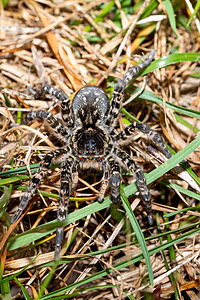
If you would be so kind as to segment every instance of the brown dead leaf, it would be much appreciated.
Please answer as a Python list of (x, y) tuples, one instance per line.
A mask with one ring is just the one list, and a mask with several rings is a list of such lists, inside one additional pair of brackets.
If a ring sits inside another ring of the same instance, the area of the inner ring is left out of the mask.
[[(71, 63), (71, 62), (67, 54), (64, 52), (63, 58), (60, 57), (60, 52), (59, 50), (61, 46), (62, 48), (62, 43), (58, 40), (54, 32), (52, 31), (51, 31), (46, 33), (47, 39), (50, 46), (53, 52), (57, 59), (64, 68), (63, 70), (71, 83), (75, 91), (79, 90), (82, 86), (83, 86), (82, 81), (78, 76), (74, 75), (76, 71)], [(39, 17), (44, 27), (45, 27), (49, 26), (49, 23), (47, 15), (43, 12), (41, 6), (40, 8), (39, 4), (32, 0), (28, 1), (33, 5), (36, 10)], [(66, 68), (66, 66), (63, 62), (64, 59), (70, 67), (74, 72), (73, 74), (73, 72)]]

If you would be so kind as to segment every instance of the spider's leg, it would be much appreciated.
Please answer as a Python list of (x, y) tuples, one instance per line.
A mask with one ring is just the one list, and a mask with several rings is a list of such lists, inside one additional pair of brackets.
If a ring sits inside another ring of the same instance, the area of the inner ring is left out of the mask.
[(147, 125), (142, 123), (136, 122), (135, 122), (130, 125), (126, 127), (123, 131), (113, 137), (113, 140), (118, 142), (119, 144), (123, 144), (131, 141), (131, 135), (132, 137), (133, 133), (137, 133), (138, 131), (142, 133), (144, 137), (148, 139), (154, 143), (160, 152), (162, 152), (168, 159), (173, 156), (165, 144), (161, 136)]
[(116, 125), (117, 119), (119, 112), (123, 96), (123, 92), (127, 85), (138, 75), (140, 71), (149, 66), (153, 59), (155, 54), (155, 50), (152, 50), (148, 58), (143, 62), (129, 69), (122, 79), (119, 80), (114, 89), (111, 100), (111, 104), (106, 123), (113, 129)]
[(151, 196), (149, 191), (147, 187), (145, 177), (142, 170), (136, 163), (127, 153), (116, 147), (113, 149), (113, 153), (115, 156), (116, 161), (118, 161), (122, 163), (122, 165), (125, 165), (130, 171), (135, 173), (136, 177), (136, 184), (139, 190), (143, 200), (148, 219), (148, 222), (151, 226), (153, 223), (152, 211), (151, 206)]
[(70, 100), (66, 94), (62, 91), (54, 88), (54, 87), (47, 85), (46, 85), (39, 91), (35, 91), (31, 89), (30, 90), (30, 91), (33, 95), (35, 99), (41, 99), (45, 98), (45, 94), (49, 94), (55, 97), (60, 101), (61, 101), (61, 111), (62, 117), (67, 127), (71, 127), (73, 124), (73, 120), (71, 112), (71, 109)]
[(38, 119), (41, 120), (46, 121), (49, 126), (57, 133), (61, 135), (66, 138), (67, 138), (68, 134), (68, 130), (61, 124), (53, 114), (47, 111), (37, 111), (29, 113), (28, 113), (22, 123), (23, 124), (30, 124), (34, 122), (34, 121)]
[(121, 179), (120, 168), (118, 162), (115, 162), (112, 156), (113, 155), (107, 155), (104, 159), (102, 163), (103, 169), (103, 174), (101, 186), (100, 191), (98, 197), (98, 202), (103, 202), (104, 197), (110, 183), (111, 193), (111, 199), (113, 203), (117, 203), (119, 201), (120, 197), (120, 185)]
[[(74, 158), (75, 157), (71, 156), (67, 159), (67, 161), (62, 164), (61, 171), (61, 181), (60, 185), (59, 202), (59, 207), (57, 213), (57, 220), (60, 221), (64, 221), (67, 217), (67, 213), (69, 201), (69, 199), (71, 192), (72, 188), (73, 172)], [(54, 260), (58, 260), (60, 254), (64, 231), (64, 226), (61, 227), (56, 230), (56, 240), (55, 251), (55, 255)]]
[(115, 162), (113, 159), (109, 161), (111, 177), (110, 175), (110, 182), (111, 194), (111, 198), (112, 202), (116, 204), (120, 199), (120, 186), (121, 178), (120, 167), (118, 162)]
[(21, 201), (17, 210), (14, 214), (11, 220), (11, 224), (15, 223), (19, 218), (24, 210), (28, 204), (31, 197), (35, 192), (42, 179), (44, 178), (46, 174), (53, 159), (55, 159), (60, 156), (67, 153), (65, 149), (60, 149), (58, 150), (52, 151), (46, 154), (42, 162), (41, 163), (39, 168), (37, 172), (32, 178), (29, 183), (26, 191)]
[(79, 170), (80, 166), (79, 161), (75, 160), (75, 161), (72, 166), (71, 175), (72, 187), (72, 191), (74, 191), (75, 190), (78, 183), (79, 174)]
[(103, 170), (103, 175), (102, 179), (101, 186), (98, 197), (98, 202), (101, 203), (103, 202), (104, 197), (109, 185), (110, 177), (109, 170), (109, 166), (107, 160), (105, 160), (107, 159), (103, 160), (102, 164)]

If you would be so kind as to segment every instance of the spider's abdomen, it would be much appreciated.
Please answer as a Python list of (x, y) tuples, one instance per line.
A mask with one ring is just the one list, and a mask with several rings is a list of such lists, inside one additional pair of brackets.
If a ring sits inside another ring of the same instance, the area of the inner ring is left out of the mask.
[(88, 86), (81, 88), (76, 94), (72, 103), (72, 108), (74, 120), (75, 124), (79, 125), (82, 124), (85, 126), (89, 126), (91, 127), (100, 125), (104, 121), (109, 109), (109, 101), (108, 97), (104, 91), (100, 88), (95, 86)]

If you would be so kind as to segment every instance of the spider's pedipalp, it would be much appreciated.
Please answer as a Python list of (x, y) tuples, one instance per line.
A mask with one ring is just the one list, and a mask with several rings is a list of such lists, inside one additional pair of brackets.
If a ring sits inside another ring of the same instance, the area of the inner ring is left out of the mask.
[(165, 144), (164, 141), (161, 136), (147, 125), (142, 123), (136, 122), (133, 123), (125, 128), (124, 130), (117, 135), (113, 137), (113, 140), (118, 142), (119, 144), (130, 143), (131, 141), (131, 135), (132, 137), (134, 133), (141, 132), (143, 135), (143, 137), (148, 139), (153, 142), (160, 152), (161, 152), (169, 159), (172, 155), (171, 153)]
[(143, 62), (129, 69), (123, 77), (123, 78), (119, 80), (114, 89), (111, 100), (111, 104), (106, 123), (111, 127), (111, 130), (116, 126), (118, 118), (118, 116), (122, 101), (123, 97), (123, 91), (132, 80), (137, 77), (137, 76), (140, 72), (142, 70), (148, 66), (149, 66), (153, 59), (155, 54), (155, 50), (152, 50), (148, 58)]
[(67, 138), (68, 134), (67, 130), (57, 119), (52, 113), (45, 111), (34, 111), (36, 112), (31, 112), (27, 114), (22, 124), (28, 124), (32, 123), (38, 119), (44, 121), (46, 121), (49, 126), (57, 133), (61, 135), (66, 138)]
[(136, 163), (127, 153), (122, 150), (115, 147), (113, 150), (113, 152), (116, 156), (115, 160), (116, 159), (117, 160), (127, 167), (131, 172), (135, 173), (136, 177), (136, 184), (140, 192), (142, 199), (144, 203), (146, 212), (147, 214), (149, 225), (152, 225), (153, 223), (152, 211), (151, 206), (151, 197), (150, 193), (146, 184), (146, 180), (144, 174), (142, 170)]
[[(61, 180), (60, 184), (59, 203), (59, 207), (57, 213), (57, 220), (60, 221), (64, 221), (67, 217), (67, 213), (69, 201), (70, 193), (71, 195), (72, 185), (72, 181), (73, 175), (72, 173), (74, 164), (75, 164), (73, 155), (72, 157), (71, 155), (61, 166)], [(62, 243), (63, 239), (64, 230), (64, 226), (61, 227), (56, 230), (56, 240), (55, 251), (55, 255), (54, 260), (58, 260), (60, 253)]]
[(53, 159), (57, 158), (61, 155), (64, 154), (65, 150), (64, 149), (60, 149), (58, 150), (52, 151), (46, 154), (43, 160), (40, 164), (40, 166), (37, 172), (32, 178), (29, 183), (26, 191), (21, 201), (17, 210), (14, 214), (11, 220), (11, 224), (15, 223), (19, 218), (24, 210), (28, 204), (31, 197), (35, 192), (42, 179), (44, 178), (51, 164)]
[(37, 91), (37, 92), (31, 89), (29, 89), (30, 91), (33, 95), (35, 99), (44, 99), (46, 94), (47, 94), (51, 95), (55, 97), (60, 101), (61, 101), (61, 113), (63, 120), (65, 123), (67, 127), (69, 127), (73, 126), (73, 118), (71, 113), (71, 109), (70, 100), (69, 98), (64, 92), (53, 87), (48, 85), (46, 85), (39, 91)]

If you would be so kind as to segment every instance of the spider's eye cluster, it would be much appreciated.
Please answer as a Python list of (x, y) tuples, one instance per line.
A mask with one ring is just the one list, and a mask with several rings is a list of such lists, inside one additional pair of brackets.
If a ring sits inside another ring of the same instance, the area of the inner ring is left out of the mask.
[(85, 142), (85, 155), (93, 155), (97, 154), (96, 151), (97, 153), (97, 148), (96, 150), (97, 146), (95, 140), (91, 138), (91, 139), (88, 140), (86, 144)]

